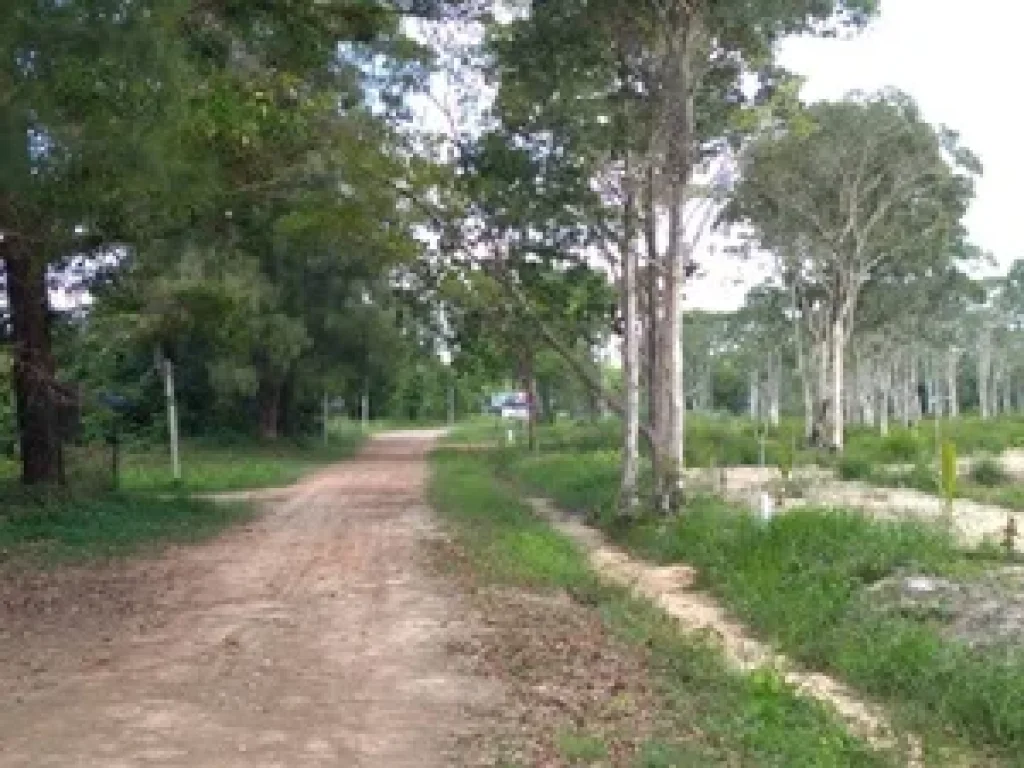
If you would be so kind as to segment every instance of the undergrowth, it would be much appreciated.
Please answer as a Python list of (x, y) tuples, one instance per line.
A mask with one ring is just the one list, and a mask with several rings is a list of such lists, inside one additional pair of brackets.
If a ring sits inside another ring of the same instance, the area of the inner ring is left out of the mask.
[[(732, 672), (718, 653), (681, 635), (674, 621), (646, 602), (633, 598), (624, 590), (601, 585), (576, 547), (535, 516), (510, 488), (496, 480), (486, 458), (458, 452), (439, 452), (435, 459), (431, 493), (433, 503), (468, 552), (476, 570), (492, 581), (540, 590), (561, 589), (600, 612), (608, 627), (639, 649), (647, 649), (665, 701), (666, 715), (672, 719), (674, 736), (649, 741), (637, 766), (648, 768), (710, 764), (781, 766), (868, 766), (887, 764), (882, 757), (851, 737), (823, 707), (799, 696), (772, 671), (750, 676)], [(564, 738), (569, 752), (597, 755), (597, 747), (577, 733)], [(604, 463), (589, 478), (594, 484), (605, 470)], [(583, 494), (582, 482), (573, 484), (577, 494)]]
[(935, 625), (909, 617), (895, 618), (866, 615), (855, 609), (865, 587), (891, 574), (916, 573), (969, 575), (980, 566), (961, 555), (947, 534), (921, 524), (876, 522), (857, 514), (810, 508), (794, 511), (767, 524), (715, 498), (694, 499), (678, 519), (668, 521), (648, 518), (631, 525), (612, 524), (618, 472), (616, 459), (608, 454), (567, 453), (502, 459), (501, 469), (529, 488), (547, 494), (563, 507), (583, 511), (604, 523), (608, 532), (635, 553), (662, 563), (684, 561), (697, 567), (704, 585), (737, 615), (786, 652), (811, 667), (834, 673), (868, 694), (897, 705), (897, 711), (916, 727), (941, 743), (949, 731), (981, 751), (993, 747), (1006, 756), (1024, 749), (1024, 665), (976, 652), (942, 636)]

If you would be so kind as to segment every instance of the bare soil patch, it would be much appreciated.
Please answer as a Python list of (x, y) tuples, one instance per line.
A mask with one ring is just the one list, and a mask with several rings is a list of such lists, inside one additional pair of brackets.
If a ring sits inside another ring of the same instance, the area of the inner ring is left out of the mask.
[[(900, 520), (919, 520), (927, 522), (945, 522), (945, 504), (938, 496), (911, 489), (879, 487), (856, 481), (841, 481), (818, 469), (805, 474), (800, 468), (796, 482), (801, 487), (801, 498), (786, 498), (781, 509), (810, 504), (860, 510), (879, 519)], [(1002, 507), (963, 499), (954, 499), (952, 523), (954, 532), (965, 545), (976, 546), (985, 543), (997, 544), (1002, 541), (1008, 518), (1015, 517), (1019, 530), (1024, 530), (1024, 516)], [(782, 481), (776, 468), (733, 467), (726, 470), (727, 478), (724, 493), (730, 499), (757, 508), (760, 493), (772, 493)], [(1024, 542), (1017, 538), (1018, 551), (1024, 551)]]

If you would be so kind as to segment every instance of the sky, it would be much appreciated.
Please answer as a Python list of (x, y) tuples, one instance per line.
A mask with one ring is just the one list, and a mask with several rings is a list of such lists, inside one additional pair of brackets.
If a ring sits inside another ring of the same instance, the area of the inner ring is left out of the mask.
[[(927, 120), (960, 131), (962, 142), (980, 156), (986, 171), (977, 184), (977, 196), (966, 221), (973, 242), (996, 257), (1001, 272), (1024, 252), (1019, 223), (1023, 217), (1020, 186), (1024, 179), (1024, 150), (1021, 146), (1021, 127), (1013, 117), (1018, 111), (1019, 72), (1024, 68), (1024, 2), (1008, 0), (881, 0), (881, 13), (866, 31), (850, 40), (803, 38), (785, 41), (779, 51), (781, 64), (807, 78), (804, 100), (838, 99), (851, 90), (873, 91), (891, 85), (914, 97)], [(693, 285), (688, 304), (710, 309), (731, 309), (741, 301), (746, 287), (763, 273), (750, 265), (705, 254), (709, 277)]]

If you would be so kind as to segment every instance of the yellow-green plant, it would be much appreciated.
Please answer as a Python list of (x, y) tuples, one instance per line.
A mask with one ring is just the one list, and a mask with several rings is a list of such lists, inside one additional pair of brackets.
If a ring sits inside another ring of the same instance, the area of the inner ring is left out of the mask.
[(956, 494), (957, 474), (957, 461), (955, 444), (948, 440), (943, 442), (941, 449), (940, 474), (940, 489), (945, 502), (946, 513), (951, 519), (953, 500)]

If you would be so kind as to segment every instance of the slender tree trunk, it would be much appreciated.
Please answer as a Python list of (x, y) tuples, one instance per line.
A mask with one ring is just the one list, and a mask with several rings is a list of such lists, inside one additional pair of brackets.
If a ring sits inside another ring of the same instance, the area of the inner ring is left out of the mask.
[(989, 333), (987, 329), (982, 331), (979, 341), (979, 350), (977, 372), (977, 386), (979, 402), (979, 411), (982, 419), (987, 419), (991, 416), (989, 386), (991, 366), (991, 342)]
[(539, 448), (538, 437), (538, 395), (537, 380), (533, 373), (532, 358), (531, 361), (529, 374), (527, 380), (528, 410), (528, 446), (531, 451), (535, 451)]
[(947, 357), (947, 391), (949, 414), (951, 418), (958, 418), (960, 413), (958, 380), (958, 358), (959, 354), (958, 350), (950, 350)]
[(807, 359), (808, 355), (805, 351), (800, 331), (799, 319), (797, 317), (795, 324), (798, 374), (800, 379), (804, 413), (804, 435), (805, 441), (810, 442), (812, 437), (814, 422), (814, 401), (812, 389), (812, 382)]
[(778, 353), (772, 353), (772, 360), (769, 384), (769, 422), (773, 427), (778, 427), (780, 423), (781, 399), (781, 387), (782, 365), (780, 357)]
[(760, 380), (759, 372), (755, 370), (750, 372), (749, 377), (749, 385), (748, 408), (749, 418), (754, 421), (758, 420), (760, 415), (760, 403), (759, 399), (760, 389)]
[(638, 506), (640, 377), (640, 341), (638, 333), (638, 256), (634, 244), (635, 215), (633, 194), (631, 190), (626, 193), (623, 241), (620, 248), (623, 262), (623, 273), (622, 286), (624, 327), (623, 350), (624, 395), (623, 404), (625, 434), (620, 499), (622, 511), (628, 514), (634, 512)]
[(7, 268), (7, 290), (13, 329), (14, 354), (13, 379), (21, 451), (22, 479), (25, 484), (53, 483), (60, 480), (60, 443), (58, 435), (56, 400), (56, 366), (52, 351), (48, 316), (49, 308), (46, 280), (46, 266), (41, 259), (35, 258), (28, 244), (8, 234), (0, 243), (0, 251)]
[(269, 374), (261, 380), (257, 394), (258, 420), (259, 435), (261, 439), (271, 441), (277, 440), (280, 436), (281, 418), (281, 409), (283, 385), (279, 378)]
[(833, 404), (832, 411), (833, 419), (832, 423), (831, 448), (837, 451), (842, 451), (844, 444), (844, 418), (845, 414), (844, 403), (844, 362), (845, 340), (843, 321), (837, 318), (833, 323), (831, 330), (832, 378), (832, 386), (831, 397)]
[(881, 435), (888, 435), (889, 427), (890, 408), (893, 376), (891, 365), (886, 365), (886, 370), (885, 377), (881, 382), (881, 386), (879, 390), (878, 413), (879, 411), (879, 430)]
[(646, 327), (647, 359), (646, 363), (648, 424), (653, 433), (657, 432), (658, 416), (657, 409), (659, 397), (658, 391), (659, 373), (658, 349), (659, 345), (659, 308), (660, 304), (659, 275), (660, 258), (658, 252), (657, 227), (656, 180), (655, 171), (653, 167), (647, 169), (644, 188), (645, 224), (645, 245), (647, 270), (646, 299), (647, 312)]

